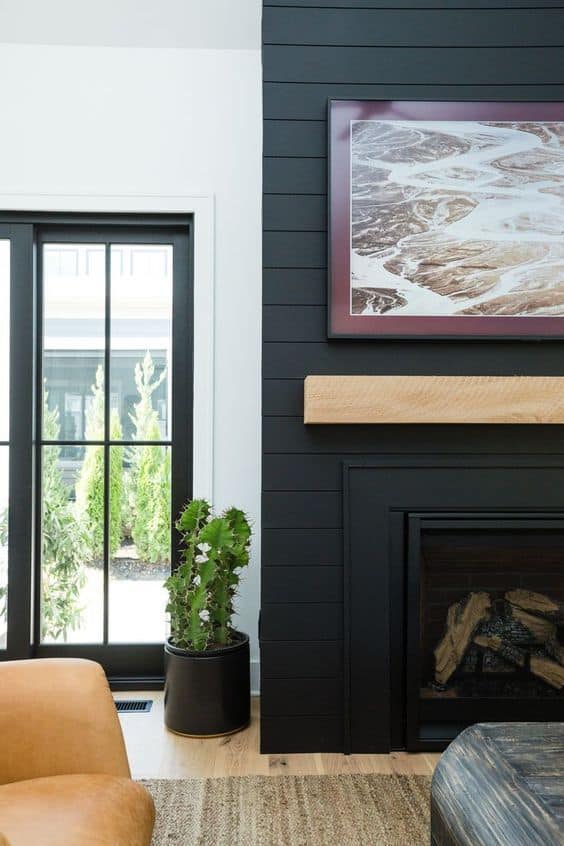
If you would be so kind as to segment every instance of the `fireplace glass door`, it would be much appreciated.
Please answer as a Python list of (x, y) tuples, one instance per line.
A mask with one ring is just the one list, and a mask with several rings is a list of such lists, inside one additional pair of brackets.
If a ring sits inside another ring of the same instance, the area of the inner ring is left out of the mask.
[(486, 720), (537, 720), (562, 718), (564, 706), (564, 523), (556, 519), (487, 516), (483, 519), (410, 515), (408, 550), (408, 657), (407, 662), (408, 742), (413, 749), (423, 740), (446, 741), (465, 725)]

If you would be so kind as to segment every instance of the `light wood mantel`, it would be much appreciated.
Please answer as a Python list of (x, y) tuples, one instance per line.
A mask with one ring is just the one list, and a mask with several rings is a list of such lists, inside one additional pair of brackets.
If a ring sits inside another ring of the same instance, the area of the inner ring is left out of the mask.
[(304, 398), (304, 423), (309, 424), (564, 424), (564, 377), (436, 376), (309, 376), (305, 379)]

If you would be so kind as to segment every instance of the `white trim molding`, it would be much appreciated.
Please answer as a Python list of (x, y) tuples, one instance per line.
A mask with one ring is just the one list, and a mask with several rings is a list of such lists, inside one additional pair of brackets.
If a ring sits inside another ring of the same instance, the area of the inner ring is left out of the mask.
[(16, 194), (0, 194), (0, 211), (100, 213), (191, 214), (194, 218), (194, 364), (193, 387), (193, 495), (213, 501), (214, 419), (214, 290), (215, 286), (214, 253), (215, 203), (212, 195), (185, 196), (181, 195), (109, 195), (31, 194), (20, 193)]

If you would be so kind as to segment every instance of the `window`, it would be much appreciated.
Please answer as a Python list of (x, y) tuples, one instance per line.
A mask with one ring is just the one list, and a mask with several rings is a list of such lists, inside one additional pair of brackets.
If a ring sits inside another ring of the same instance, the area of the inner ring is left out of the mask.
[[(25, 507), (33, 524), (34, 568), (28, 565), (35, 598), (30, 649), (33, 655), (86, 655), (101, 661), (112, 676), (162, 675), (162, 643), (166, 635), (166, 595), (163, 584), (177, 555), (173, 517), (191, 493), (192, 315), (190, 221), (177, 219), (89, 221), (76, 217), (27, 224), (27, 249), (36, 256), (36, 271), (29, 291), (36, 303), (36, 327), (27, 350), (26, 383), (18, 385), (36, 407), (20, 449), (33, 457), (34, 481)], [(2, 529), (2, 481), (8, 473), (3, 451), (8, 449), (0, 419), (0, 590), (10, 543)], [(6, 297), (1, 280), (11, 278), (2, 249), (0, 240), (0, 298)], [(0, 369), (0, 400), (9, 378)], [(22, 584), (17, 604), (26, 601)], [(10, 621), (3, 638), (10, 637)], [(12, 461), (11, 475), (19, 473)]]

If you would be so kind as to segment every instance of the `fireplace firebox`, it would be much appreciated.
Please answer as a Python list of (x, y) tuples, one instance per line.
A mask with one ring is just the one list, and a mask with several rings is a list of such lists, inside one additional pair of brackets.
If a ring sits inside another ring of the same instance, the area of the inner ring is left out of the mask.
[(344, 748), (351, 752), (382, 752), (404, 748), (415, 751), (443, 749), (464, 727), (479, 722), (564, 720), (564, 468), (561, 456), (528, 460), (521, 456), (504, 456), (501, 460), (490, 457), (445, 457), (434, 464), (415, 457), (371, 463), (351, 463), (344, 466), (345, 584), (344, 648)]
[(469, 722), (488, 720), (528, 720), (537, 718), (540, 710), (548, 720), (560, 718), (564, 707), (564, 521), (540, 518), (535, 515), (454, 515), (408, 514), (407, 643), (407, 746), (415, 748), (423, 741), (441, 743)]

